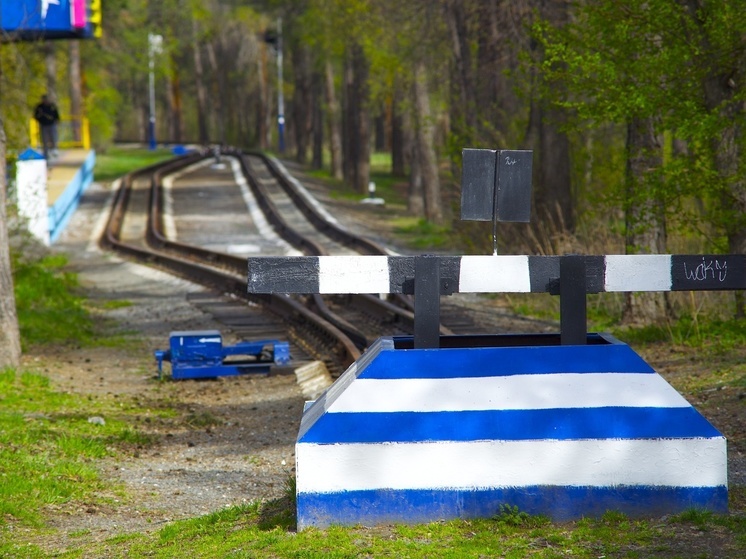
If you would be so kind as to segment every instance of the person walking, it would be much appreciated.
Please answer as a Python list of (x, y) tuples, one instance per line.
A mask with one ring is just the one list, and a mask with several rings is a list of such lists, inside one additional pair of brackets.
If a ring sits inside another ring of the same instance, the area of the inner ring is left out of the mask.
[(57, 124), (60, 119), (58, 110), (56, 105), (50, 100), (48, 95), (43, 95), (40, 102), (35, 108), (34, 113), (34, 117), (40, 125), (42, 142), (44, 157), (49, 160), (50, 156), (57, 157)]

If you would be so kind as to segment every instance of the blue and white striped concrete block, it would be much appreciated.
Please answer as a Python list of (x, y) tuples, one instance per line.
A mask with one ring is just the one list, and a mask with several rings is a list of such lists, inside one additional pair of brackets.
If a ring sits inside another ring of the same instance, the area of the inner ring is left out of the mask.
[(506, 503), (533, 514), (544, 514), (558, 520), (600, 515), (611, 509), (637, 517), (675, 513), (694, 507), (720, 512), (727, 511), (726, 441), (724, 437), (636, 353), (613, 337), (591, 334), (588, 346), (555, 346), (556, 336), (534, 336), (527, 346), (509, 347), (517, 337), (496, 336), (498, 347), (412, 349), (408, 338), (381, 338), (304, 412), (296, 447), (298, 527), (362, 524), (413, 523), (455, 518), (491, 517)]

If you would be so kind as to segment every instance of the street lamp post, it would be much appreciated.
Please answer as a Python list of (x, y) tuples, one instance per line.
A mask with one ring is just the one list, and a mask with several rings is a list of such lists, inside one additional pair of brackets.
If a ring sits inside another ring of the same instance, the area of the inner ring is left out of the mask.
[(278, 147), (280, 153), (284, 153), (285, 149), (284, 129), (285, 127), (284, 106), (283, 85), (283, 57), (282, 34), (282, 19), (278, 17), (278, 22), (277, 27), (278, 31), (277, 42), (277, 60), (278, 82)]
[(149, 125), (148, 129), (149, 147), (152, 150), (156, 149), (157, 145), (155, 133), (155, 125), (156, 121), (155, 112), (155, 88), (154, 65), (155, 54), (161, 54), (163, 37), (156, 34), (148, 34), (149, 73)]

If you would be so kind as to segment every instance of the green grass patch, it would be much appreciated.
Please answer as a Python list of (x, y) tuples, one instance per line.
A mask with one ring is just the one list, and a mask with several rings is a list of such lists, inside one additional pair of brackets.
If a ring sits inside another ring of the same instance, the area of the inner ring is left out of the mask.
[(127, 308), (132, 306), (132, 302), (127, 300), (109, 300), (104, 302), (101, 306), (103, 309), (110, 310), (114, 310), (122, 308)]
[(13, 258), (14, 290), (22, 347), (25, 351), (31, 347), (47, 344), (65, 344), (77, 346), (129, 347), (137, 343), (129, 332), (116, 335), (106, 335), (92, 314), (93, 309), (112, 310), (131, 306), (132, 302), (125, 300), (113, 300), (100, 303), (90, 302), (80, 295), (80, 288), (77, 275), (64, 269), (69, 261), (64, 254), (47, 255), (39, 260), (24, 260), (20, 254)]
[[(406, 180), (391, 174), (391, 157), (389, 153), (375, 153), (371, 155), (370, 181), (375, 183), (375, 196), (384, 199), (387, 206), (406, 206)], [(320, 169), (312, 169), (305, 171), (309, 176), (323, 181), (331, 187), (330, 195), (331, 199), (339, 199), (359, 201), (369, 196), (368, 192), (361, 193), (354, 190), (343, 182), (333, 178), (328, 167)]]
[[(657, 557), (682, 546), (677, 540), (682, 527), (694, 526), (703, 533), (716, 530), (737, 557), (743, 549), (741, 539), (744, 533), (744, 523), (741, 517), (714, 515), (692, 511), (669, 519), (634, 520), (612, 510), (599, 519), (585, 519), (572, 523), (556, 524), (543, 517), (529, 515), (513, 507), (503, 507), (493, 518), (429, 523), (417, 525), (392, 525), (377, 527), (331, 527), (327, 529), (309, 529), (296, 533), (280, 523), (275, 524), (264, 522), (264, 511), (274, 506), (271, 502), (226, 508), (202, 517), (172, 523), (155, 533), (121, 536), (70, 551), (71, 556), (105, 556), (113, 558), (172, 558), (177, 557), (272, 558), (276, 557), (317, 558), (399, 557), (418, 558), (443, 557), (447, 558), (524, 557), (550, 558), (569, 557), (591, 558), (606, 557)], [(688, 555), (665, 554), (674, 557)]]
[(685, 315), (665, 325), (652, 325), (639, 328), (622, 330), (625, 336), (633, 342), (643, 344), (663, 341), (682, 346), (704, 350), (711, 354), (724, 354), (736, 348), (746, 346), (746, 321), (737, 319), (723, 320), (708, 318), (702, 319)]
[(164, 149), (149, 150), (142, 148), (125, 148), (111, 147), (104, 153), (97, 155), (96, 162), (94, 169), (94, 176), (95, 180), (103, 182), (112, 181), (134, 170), (142, 168), (174, 157), (170, 150)]
[(90, 342), (94, 335), (93, 323), (81, 297), (75, 294), (78, 284), (77, 275), (66, 271), (64, 267), (67, 263), (67, 258), (62, 255), (50, 255), (38, 261), (30, 262), (14, 259), (13, 271), (16, 306), (23, 348), (36, 344), (57, 343), (76, 343), (81, 344)]
[[(39, 526), (42, 522), (45, 507), (88, 498), (102, 486), (96, 466), (96, 461), (111, 454), (115, 448), (150, 443), (148, 438), (136, 432), (122, 417), (128, 410), (117, 403), (101, 399), (95, 400), (55, 391), (47, 377), (39, 374), (5, 369), (0, 374), (0, 519), (0, 527), (10, 519), (24, 525)], [(94, 416), (105, 418), (104, 424), (88, 422)], [(4, 531), (0, 531), (0, 542), (4, 539)]]
[(449, 247), (452, 243), (451, 231), (450, 227), (437, 225), (431, 222), (418, 218), (412, 217), (397, 220), (394, 231), (402, 240), (412, 247), (420, 249), (444, 249)]

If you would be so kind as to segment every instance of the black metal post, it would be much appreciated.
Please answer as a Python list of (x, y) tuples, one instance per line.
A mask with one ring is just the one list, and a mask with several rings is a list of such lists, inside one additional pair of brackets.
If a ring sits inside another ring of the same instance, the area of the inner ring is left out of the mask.
[(560, 260), (560, 313), (561, 345), (585, 345), (587, 341), (586, 283), (586, 272), (585, 257), (576, 255), (562, 256)]
[(424, 349), (439, 348), (440, 334), (440, 322), (439, 318), (440, 308), (440, 261), (438, 257), (430, 255), (415, 256), (414, 299), (415, 312), (414, 323), (414, 349)]

